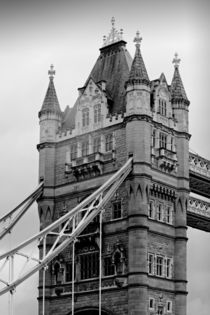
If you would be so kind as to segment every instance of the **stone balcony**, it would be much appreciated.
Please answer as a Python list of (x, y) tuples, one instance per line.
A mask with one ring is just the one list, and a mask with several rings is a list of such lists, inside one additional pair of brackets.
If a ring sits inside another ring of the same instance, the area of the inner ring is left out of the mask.
[(115, 161), (115, 150), (111, 150), (113, 151), (103, 153), (99, 152), (93, 153), (83, 157), (79, 157), (77, 158), (72, 160), (70, 164), (66, 164), (66, 169), (65, 173), (67, 174), (72, 173), (77, 180), (82, 180), (90, 178), (95, 176), (102, 175), (104, 171), (104, 164), (108, 162)]
[[(117, 289), (127, 286), (127, 277), (125, 276), (120, 276), (114, 275), (112, 276), (102, 277), (102, 282), (101, 284), (102, 290)], [(95, 279), (90, 279), (78, 281), (75, 281), (74, 286), (74, 291), (76, 296), (80, 293), (88, 291), (92, 291), (90, 292), (96, 291), (96, 293), (99, 289), (99, 279), (97, 278), (93, 278)], [(55, 296), (70, 294), (72, 293), (72, 284), (71, 282), (69, 283), (65, 283), (58, 285), (54, 285), (52, 288), (52, 295)]]
[(174, 172), (176, 172), (177, 166), (177, 158), (176, 153), (172, 151), (165, 148), (152, 148), (151, 150), (152, 160), (152, 164), (164, 171), (169, 173)]

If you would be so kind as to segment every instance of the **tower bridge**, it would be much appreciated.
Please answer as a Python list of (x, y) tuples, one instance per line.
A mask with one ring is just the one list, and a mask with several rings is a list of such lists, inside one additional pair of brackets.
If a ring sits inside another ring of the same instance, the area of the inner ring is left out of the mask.
[[(191, 107), (181, 77), (179, 69), (180, 60), (176, 53), (173, 60), (174, 72), (170, 85), (163, 73), (156, 79), (150, 81), (142, 55), (141, 46), (142, 39), (138, 31), (134, 40), (136, 49), (133, 59), (127, 50), (122, 31), (116, 30), (114, 18), (112, 21), (112, 29), (105, 39), (97, 60), (83, 87), (78, 89), (79, 94), (74, 106), (62, 111), (58, 100), (54, 83), (55, 70), (52, 65), (49, 71), (49, 85), (39, 114), (40, 128), (40, 142), (37, 147), (39, 154), (39, 187), (21, 204), (0, 221), (7, 224), (0, 237), (9, 232), (35, 199), (37, 200), (40, 223), (40, 232), (8, 252), (0, 255), (1, 269), (10, 262), (11, 271), (9, 280), (1, 279), (0, 295), (10, 291), (12, 298), (15, 287), (39, 270), (39, 315), (55, 315), (81, 314), (146, 315), (150, 314), (165, 315), (186, 315), (187, 293), (186, 255), (187, 243), (187, 225), (210, 233), (210, 179), (209, 160), (190, 152), (189, 147), (188, 113)], [(15, 256), (21, 256), (34, 265), (16, 280), (13, 274), (13, 264)], [(25, 249), (34, 242), (39, 245), (40, 257), (25, 254)]]

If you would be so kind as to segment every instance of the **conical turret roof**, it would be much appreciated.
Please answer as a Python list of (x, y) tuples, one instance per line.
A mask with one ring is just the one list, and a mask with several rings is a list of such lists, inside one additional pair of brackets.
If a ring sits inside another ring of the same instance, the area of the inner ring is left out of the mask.
[(47, 111), (51, 111), (59, 113), (61, 113), (61, 111), (55, 88), (53, 79), (54, 79), (55, 72), (53, 68), (53, 65), (51, 65), (51, 69), (48, 71), (49, 77), (49, 83), (47, 91), (43, 102), (42, 107), (40, 112)]
[(174, 65), (175, 69), (174, 68), (174, 73), (171, 85), (171, 92), (172, 102), (183, 101), (189, 104), (189, 101), (186, 94), (182, 80), (180, 75), (179, 68), (180, 59), (178, 59), (178, 54), (175, 54), (175, 58), (173, 60)]
[(141, 53), (140, 47), (140, 43), (142, 39), (139, 35), (139, 33), (137, 30), (136, 36), (134, 40), (135, 43), (136, 41), (136, 50), (133, 62), (131, 68), (128, 81), (127, 80), (127, 84), (139, 83), (143, 84), (150, 85), (150, 81), (147, 72)]

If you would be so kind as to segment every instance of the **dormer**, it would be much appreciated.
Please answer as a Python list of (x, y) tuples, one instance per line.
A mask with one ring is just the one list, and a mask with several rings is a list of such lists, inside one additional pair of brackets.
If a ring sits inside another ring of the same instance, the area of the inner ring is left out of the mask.
[(77, 134), (80, 134), (93, 131), (101, 127), (108, 114), (108, 98), (105, 87), (106, 87), (105, 81), (97, 83), (96, 84), (92, 78), (90, 78), (87, 83), (85, 87), (79, 89), (79, 97), (77, 101), (76, 122), (75, 127), (76, 125)]

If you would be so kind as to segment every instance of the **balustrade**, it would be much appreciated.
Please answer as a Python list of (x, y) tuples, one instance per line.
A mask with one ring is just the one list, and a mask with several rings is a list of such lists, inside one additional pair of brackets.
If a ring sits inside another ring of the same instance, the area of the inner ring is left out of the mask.
[(194, 213), (202, 216), (210, 218), (210, 203), (207, 202), (193, 197), (190, 197), (189, 199), (188, 212)]
[(207, 160), (203, 158), (198, 155), (191, 153), (190, 153), (189, 157), (189, 161), (190, 171), (191, 171), (200, 175), (210, 178), (210, 161)]

